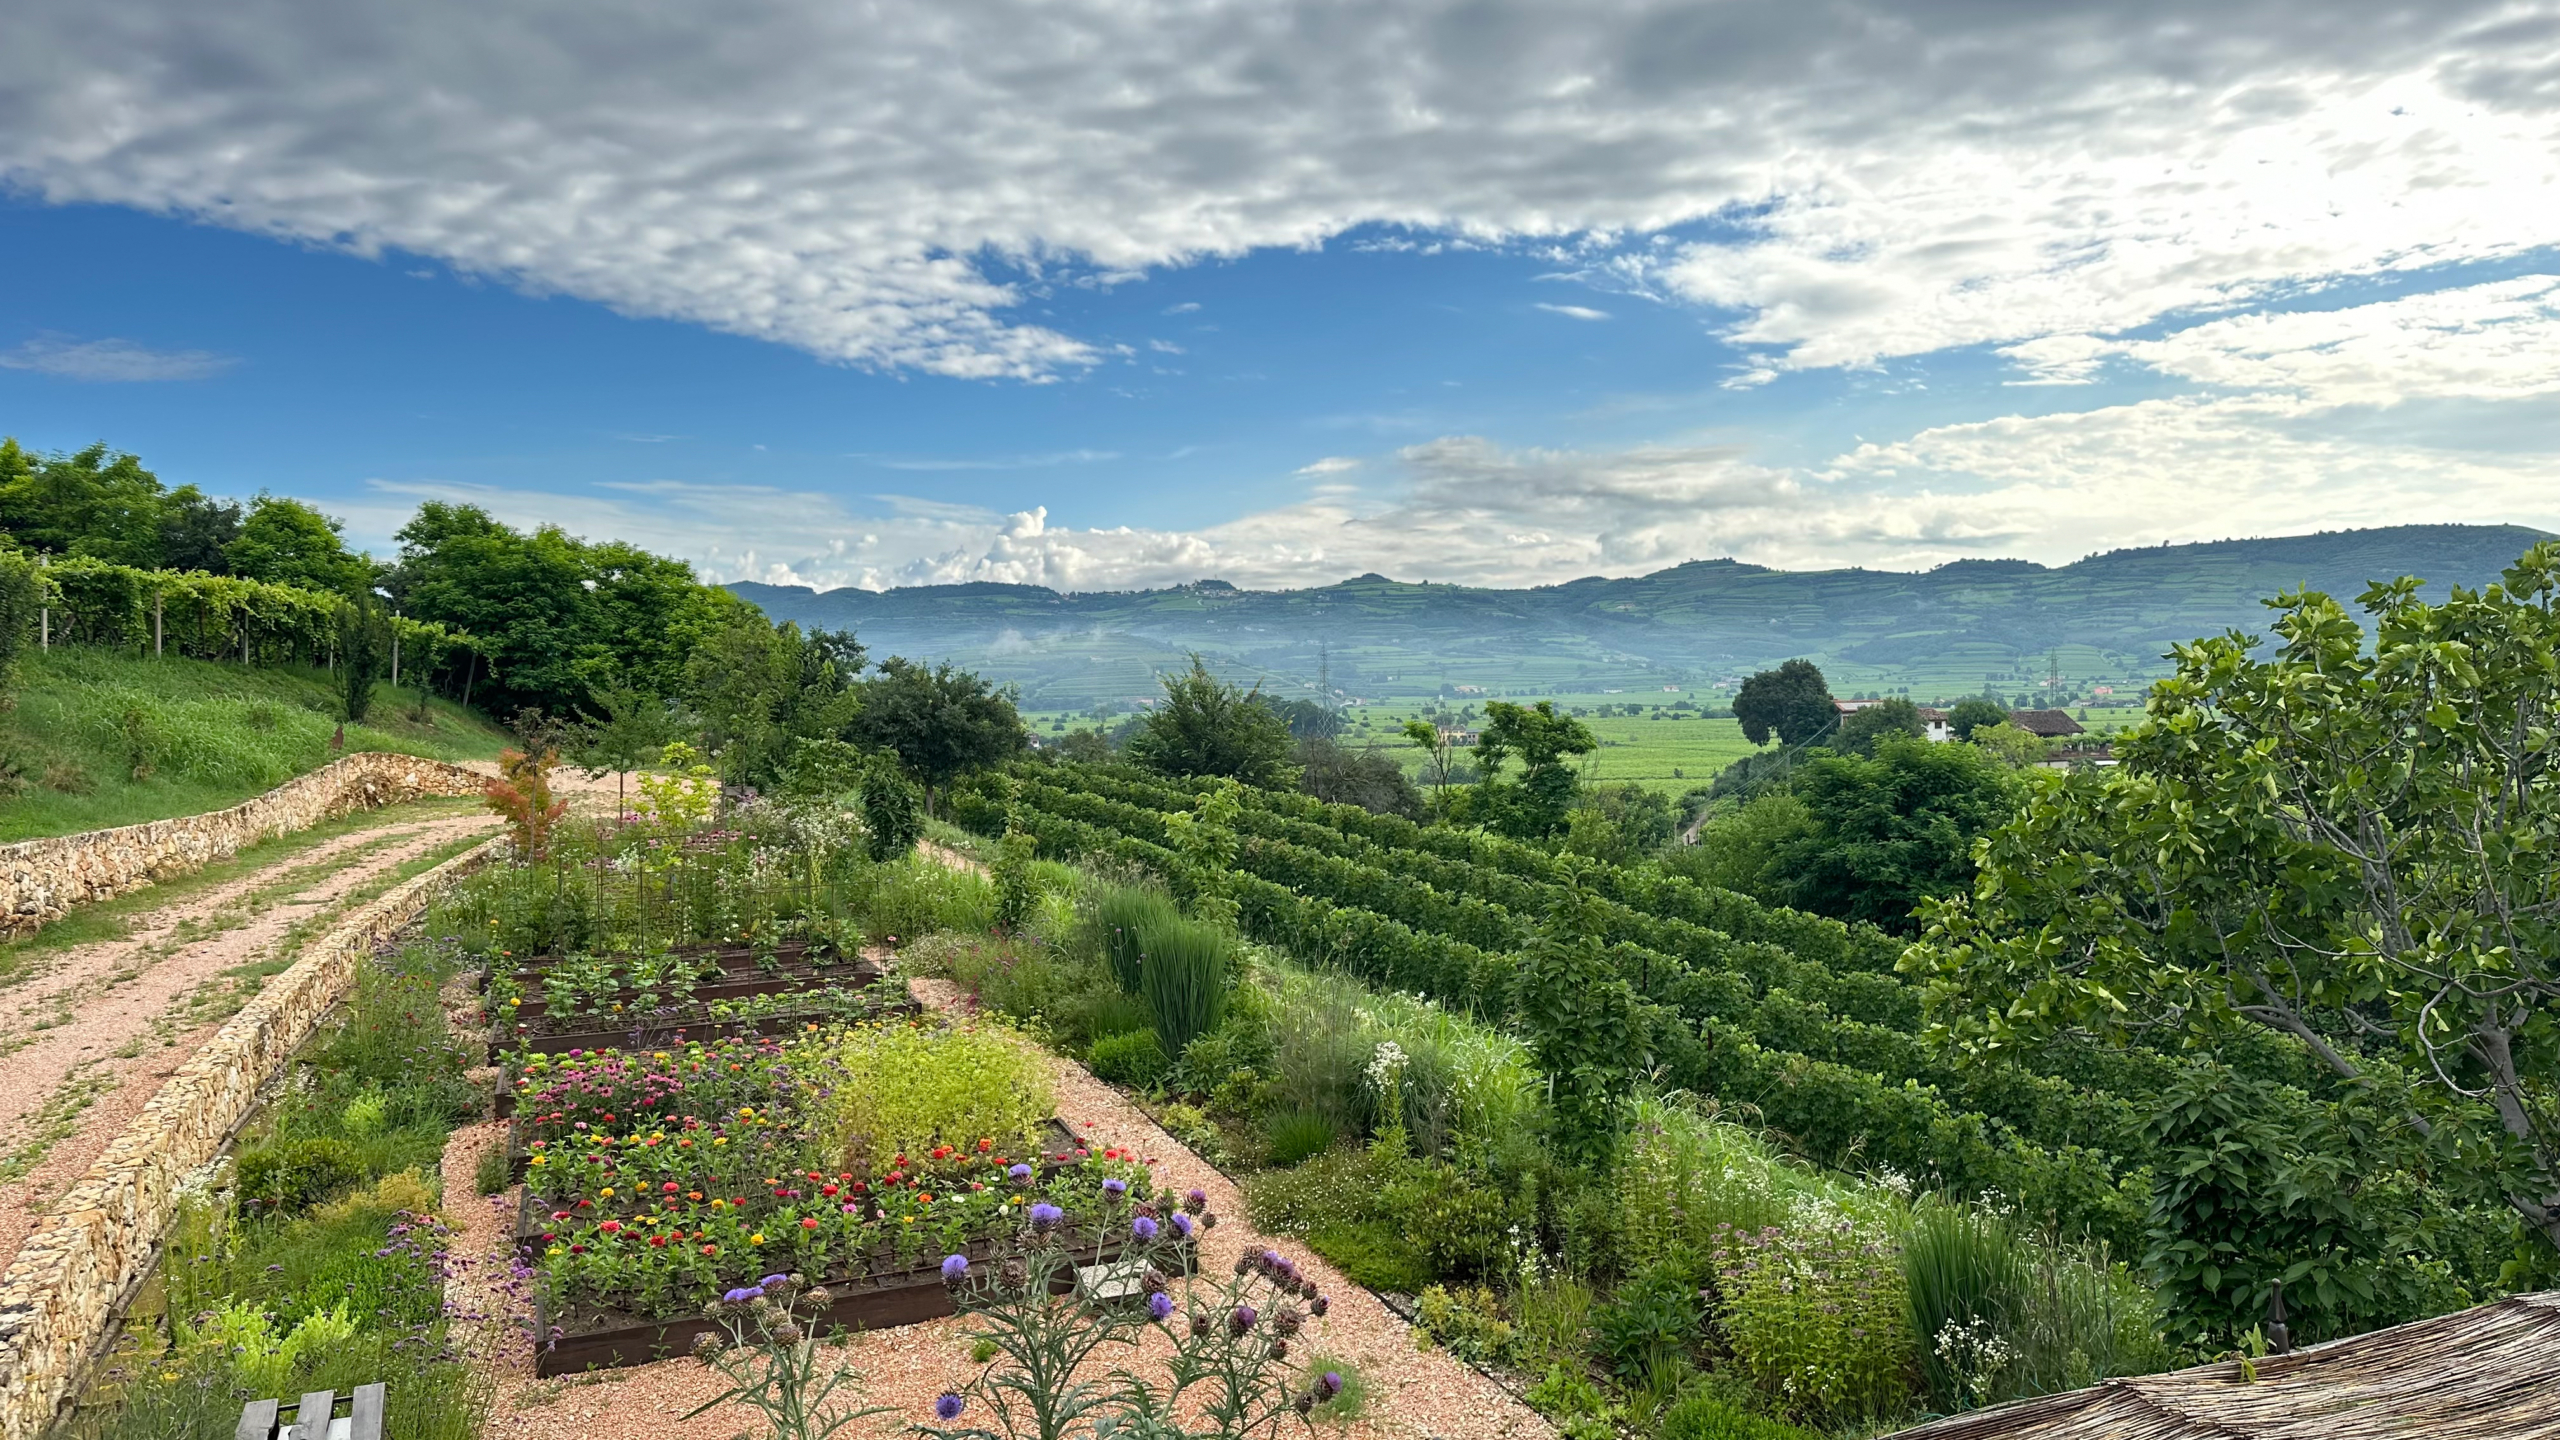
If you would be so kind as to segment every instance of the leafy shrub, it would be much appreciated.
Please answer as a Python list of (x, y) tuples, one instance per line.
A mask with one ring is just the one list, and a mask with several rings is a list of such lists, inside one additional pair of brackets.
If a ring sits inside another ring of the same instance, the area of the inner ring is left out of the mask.
[(1593, 1347), (1614, 1375), (1629, 1381), (1638, 1380), (1686, 1357), (1702, 1338), (1704, 1314), (1694, 1281), (1683, 1266), (1668, 1261), (1651, 1264), (1620, 1288), (1597, 1310)]
[(1845, 1218), (1822, 1221), (1818, 1215), (1798, 1216), (1796, 1230), (1727, 1231), (1715, 1248), (1721, 1305), (1718, 1317), (1739, 1368), (1791, 1416), (1816, 1424), (1834, 1425), (1895, 1414), (1909, 1392), (1913, 1353), (1900, 1266), (1880, 1238)]
[(1763, 1415), (1752, 1414), (1711, 1393), (1700, 1392), (1686, 1395), (1665, 1413), (1658, 1432), (1659, 1440), (1820, 1440), (1819, 1434)]
[(475, 1166), (474, 1177), (475, 1192), (483, 1197), (496, 1195), (507, 1189), (512, 1183), (510, 1160), (505, 1146), (489, 1145), (483, 1147)]
[(237, 1156), (237, 1184), (244, 1208), (254, 1205), (261, 1214), (297, 1215), (366, 1178), (364, 1168), (348, 1145), (332, 1138), (306, 1138), (250, 1147)]
[(1156, 1085), (1172, 1071), (1172, 1065), (1152, 1030), (1135, 1030), (1102, 1037), (1094, 1042), (1089, 1053), (1088, 1064), (1093, 1074), (1110, 1083), (1144, 1089)]
[(1516, 1218), (1509, 1198), (1482, 1173), (1441, 1162), (1421, 1161), (1407, 1165), (1387, 1189), (1386, 1201), (1392, 1217), (1436, 1274), (1457, 1277), (1489, 1277), (1503, 1274), (1510, 1266), (1509, 1232)]
[(1588, 1333), (1596, 1303), (1592, 1289), (1579, 1279), (1561, 1273), (1549, 1272), (1526, 1278), (1513, 1297), (1518, 1344), (1518, 1362), (1531, 1373), (1539, 1373), (1549, 1366), (1566, 1365), (1581, 1367), (1588, 1349)]
[(862, 786), (861, 803), (864, 825), (869, 834), (868, 853), (875, 862), (886, 862), (910, 856), (923, 832), (922, 802), (916, 788), (890, 765), (878, 765)]
[(1054, 1109), (1046, 1067), (1020, 1037), (989, 1023), (940, 1029), (899, 1021), (858, 1026), (821, 1052), (823, 1073), (806, 1077), (825, 1088), (818, 1128), (826, 1152), (846, 1169), (868, 1174), (885, 1170), (893, 1155), (926, 1153), (936, 1144), (967, 1147), (986, 1137), (1017, 1153), (1032, 1149), (1041, 1123)]
[(983, 932), (991, 927), (995, 900), (990, 882), (974, 872), (962, 871), (910, 856), (874, 868), (867, 877), (867, 928), (873, 940), (910, 939), (941, 930)]
[(1421, 1328), (1452, 1354), (1474, 1363), (1492, 1363), (1510, 1358), (1516, 1333), (1508, 1320), (1501, 1314), (1499, 1303), (1492, 1291), (1479, 1287), (1460, 1287), (1455, 1290), (1432, 1284), (1419, 1293), (1416, 1318)]
[(1332, 1148), (1339, 1133), (1331, 1119), (1319, 1112), (1311, 1110), (1291, 1110), (1276, 1113), (1266, 1120), (1265, 1133), (1273, 1165), (1284, 1168), (1295, 1166)]
[(1216, 1029), (1223, 1016), (1227, 996), (1230, 941), (1222, 932), (1202, 923), (1176, 918), (1157, 922), (1140, 933), (1143, 956), (1139, 988), (1154, 1015), (1156, 1033), (1166, 1055), (1181, 1055), (1194, 1040)]
[(1034, 837), (1016, 831), (1005, 834), (995, 848), (995, 859), (990, 869), (996, 895), (993, 917), (994, 929), (1009, 934), (1020, 931), (1035, 915), (1042, 899), (1033, 862)]

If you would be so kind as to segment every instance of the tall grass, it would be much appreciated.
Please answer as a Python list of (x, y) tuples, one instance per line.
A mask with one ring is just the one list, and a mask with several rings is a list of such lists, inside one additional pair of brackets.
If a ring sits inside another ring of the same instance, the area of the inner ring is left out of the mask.
[(1391, 1040), (1406, 1057), (1396, 1096), (1410, 1141), (1421, 1154), (1442, 1154), (1473, 1146), (1484, 1151), (1505, 1151), (1538, 1134), (1545, 1120), (1540, 1080), (1523, 1045), (1511, 1037), (1413, 995), (1376, 994), (1341, 974), (1274, 966), (1273, 1069), (1281, 1107), (1324, 1114), (1344, 1128), (1376, 1128), (1389, 1118), (1365, 1074), (1380, 1045)]
[(1178, 922), (1181, 917), (1172, 900), (1160, 891), (1142, 886), (1115, 886), (1101, 893), (1094, 906), (1092, 927), (1094, 947), (1125, 994), (1136, 995), (1141, 992), (1145, 935), (1152, 929)]
[(1629, 1104), (1629, 1126), (1611, 1183), (1620, 1207), (1624, 1253), (1633, 1259), (1709, 1252), (1719, 1226), (1754, 1232), (1773, 1227), (1788, 1229), (1835, 1220), (1876, 1221), (1893, 1218), (1898, 1202), (1890, 1192), (1810, 1169), (1790, 1159), (1756, 1132), (1672, 1099), (1641, 1095)]
[(1910, 1315), (1932, 1404), (1945, 1411), (2085, 1386), (2111, 1376), (2150, 1373), (2174, 1363), (2155, 1297), (2101, 1250), (2092, 1253), (2025, 1234), (2006, 1211), (1929, 1195), (1912, 1206), (1900, 1235)]
[(1217, 928), (1176, 916), (1159, 918), (1140, 931), (1141, 961), (1139, 990), (1151, 1010), (1159, 1042), (1167, 1056), (1179, 1058), (1194, 1040), (1218, 1028), (1226, 1009), (1231, 940)]

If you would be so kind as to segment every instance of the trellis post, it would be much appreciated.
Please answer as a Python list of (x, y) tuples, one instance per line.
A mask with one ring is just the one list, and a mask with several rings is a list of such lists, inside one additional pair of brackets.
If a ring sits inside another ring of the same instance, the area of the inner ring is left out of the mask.
[(164, 614), (164, 594), (155, 587), (154, 604), (153, 652), (155, 660), (163, 658), (164, 640), (163, 618)]

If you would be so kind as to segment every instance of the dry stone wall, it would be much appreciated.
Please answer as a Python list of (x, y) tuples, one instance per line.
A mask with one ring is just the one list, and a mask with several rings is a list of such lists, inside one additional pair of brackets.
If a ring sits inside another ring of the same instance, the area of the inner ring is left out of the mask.
[(43, 1434), (100, 1349), (116, 1308), (145, 1274), (172, 1219), (179, 1182), (214, 1160), (252, 1111), (257, 1097), (348, 989), (359, 965), (377, 946), (417, 918), (435, 897), (505, 841), (496, 838), (403, 884), (359, 909), (313, 944), (165, 1082), (136, 1120), (52, 1208), (0, 1280), (0, 1440), (33, 1440)]
[(361, 751), (227, 810), (0, 846), (0, 939), (27, 934), (79, 905), (121, 894), (160, 878), (185, 873), (233, 855), (260, 840), (291, 833), (340, 813), (426, 796), (481, 794), (486, 778), (463, 767), (429, 759)]

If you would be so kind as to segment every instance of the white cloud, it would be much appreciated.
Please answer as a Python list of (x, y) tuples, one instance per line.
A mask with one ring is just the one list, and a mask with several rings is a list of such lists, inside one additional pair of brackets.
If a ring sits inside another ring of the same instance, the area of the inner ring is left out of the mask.
[(2289, 392), (2316, 406), (2389, 405), (2408, 398), (2518, 399), (2560, 391), (2560, 276), (2530, 275), (2352, 307), (2236, 316), (2191, 326), (2157, 339), (2113, 341), (2082, 335), (2046, 337), (2002, 350), (2037, 375), (2086, 379), (2106, 358), (2120, 356), (2166, 375), (2217, 387)]
[(2330, 278), (2518, 252), (2560, 235), (2560, 135), (2547, 76), (2560, 40), (2548, 3), (2246, 0), (2065, 0), (2033, 7), (1850, 0), (1819, 6), (1607, 0), (1577, 6), (1396, 0), (1355, 8), (1262, 0), (1002, 0), (980, 5), (758, 0), (718, 8), (464, 0), (428, 7), (334, 0), (20, 0), (0, 55), (0, 180), (52, 201), (121, 203), (363, 254), (403, 248), (453, 267), (870, 364), (1032, 380), (1100, 362), (1112, 352), (1023, 315), (1043, 289), (1391, 225), (1416, 250), (1521, 237), (1637, 237), (1715, 217), (1739, 238), (1617, 255), (1630, 281), (1731, 312), (1730, 334), (1781, 367), (1856, 365), (1958, 345), (2121, 330), (2173, 311), (2218, 308)]
[(1599, 309), (1576, 305), (1545, 303), (1541, 302), (1534, 305), (1536, 309), (1584, 321), (1599, 321), (1611, 319), (1610, 313)]
[(88, 382), (143, 382), (189, 380), (211, 377), (235, 366), (237, 358), (200, 350), (158, 350), (118, 338), (78, 341), (60, 335), (42, 335), (0, 354), (0, 368), (28, 371)]
[(1297, 469), (1294, 473), (1302, 476), (1319, 477), (1343, 473), (1360, 468), (1362, 462), (1357, 458), (1338, 456), (1327, 456), (1319, 459)]

